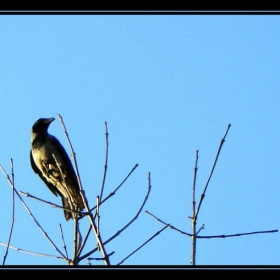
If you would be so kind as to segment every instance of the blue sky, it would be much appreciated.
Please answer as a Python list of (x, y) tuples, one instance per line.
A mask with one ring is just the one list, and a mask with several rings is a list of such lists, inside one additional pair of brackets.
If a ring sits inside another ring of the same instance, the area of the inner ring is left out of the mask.
[[(100, 228), (103, 240), (108, 239), (134, 217), (142, 203), (148, 188), (147, 173), (151, 172), (151, 192), (143, 211), (133, 224), (106, 246), (107, 253), (114, 251), (110, 264), (117, 264), (164, 226), (144, 212), (146, 210), (183, 231), (191, 233), (192, 189), (195, 150), (199, 150), (196, 200), (198, 201), (208, 177), (221, 140), (230, 122), (231, 126), (200, 211), (197, 226), (206, 225), (199, 235), (219, 235), (279, 229), (280, 219), (279, 157), (280, 55), (279, 15), (111, 15), (0, 15), (0, 118), (1, 138), (0, 163), (10, 175), (10, 158), (14, 161), (15, 188), (59, 205), (61, 201), (51, 193), (31, 168), (29, 160), (31, 126), (40, 117), (56, 117), (55, 121), (50, 125), (49, 132), (58, 138), (70, 154), (67, 142), (57, 117), (59, 113), (63, 118), (76, 154), (83, 187), (93, 207), (100, 190), (103, 174), (105, 152), (104, 121), (108, 123), (109, 141), (108, 168), (104, 196), (113, 191), (138, 162), (138, 167), (116, 194), (100, 208)], [(220, 239), (198, 239), (196, 261), (197, 265), (279, 265), (279, 233), (270, 233)], [(191, 256), (191, 238), (167, 228), (143, 248), (125, 261), (123, 265), (189, 265)], [(30, 217), (18, 198), (16, 198), (14, 229), (10, 246), (33, 252), (58, 255)], [(65, 221), (62, 211), (28, 198), (22, 197), (47, 234), (63, 250), (59, 226), (61, 222), (70, 256), (72, 253), (73, 223)], [(7, 243), (12, 214), (11, 189), (2, 173), (0, 179), (2, 208), (0, 242)], [(56, 258), (40, 257), (9, 249), (6, 265), (61, 265), (66, 263)], [(0, 245), (0, 255), (4, 257), (5, 247)], [(92, 235), (90, 248), (97, 243)], [(98, 251), (90, 257), (102, 257)], [(103, 261), (91, 262), (102, 266)]]

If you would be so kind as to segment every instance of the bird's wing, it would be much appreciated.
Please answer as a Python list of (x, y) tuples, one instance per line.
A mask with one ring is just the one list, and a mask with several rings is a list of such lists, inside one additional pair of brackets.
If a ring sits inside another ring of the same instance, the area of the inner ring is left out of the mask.
[(30, 160), (32, 168), (36, 174), (40, 175), (39, 176), (44, 182), (56, 197), (58, 193), (61, 196), (59, 192), (55, 186), (46, 180), (44, 176), (43, 176), (41, 172), (38, 168), (35, 163), (32, 155), (32, 151), (30, 151)]
[[(48, 140), (51, 147), (52, 147), (53, 153), (55, 155), (56, 159), (60, 165), (63, 175), (67, 178), (76, 182), (74, 183), (77, 184), (78, 184), (75, 172), (72, 165), (71, 161), (66, 151), (57, 138), (51, 135), (50, 134)], [(79, 189), (77, 185), (77, 190)], [(51, 159), (50, 162), (52, 161)]]
[(55, 156), (57, 162), (52, 162), (49, 158), (49, 164), (53, 169), (55, 174), (61, 174), (63, 178), (58, 179), (56, 186), (59, 190), (64, 196), (69, 198), (80, 210), (84, 209), (84, 204), (81, 196), (78, 182), (76, 174), (73, 167), (70, 159), (64, 148), (61, 144), (58, 139), (51, 135), (49, 135), (47, 143), (48, 144), (52, 154)]

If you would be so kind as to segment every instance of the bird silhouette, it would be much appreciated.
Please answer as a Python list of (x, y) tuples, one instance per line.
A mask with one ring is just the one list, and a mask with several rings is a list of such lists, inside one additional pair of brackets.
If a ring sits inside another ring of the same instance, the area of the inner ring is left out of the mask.
[(48, 128), (51, 122), (55, 121), (55, 118), (40, 118), (33, 124), (31, 132), (31, 141), (30, 160), (32, 168), (39, 176), (55, 196), (59, 195), (62, 200), (62, 206), (68, 209), (64, 209), (65, 220), (74, 219), (78, 214), (70, 210), (81, 211), (84, 209), (84, 204), (80, 192), (78, 181), (71, 162), (64, 148), (56, 137), (48, 133)]

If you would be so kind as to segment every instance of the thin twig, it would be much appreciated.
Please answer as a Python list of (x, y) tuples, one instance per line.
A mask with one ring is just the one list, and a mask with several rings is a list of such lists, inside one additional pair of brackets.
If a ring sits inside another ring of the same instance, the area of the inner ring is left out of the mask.
[(109, 147), (108, 137), (109, 133), (108, 135), (107, 124), (107, 122), (105, 122), (105, 140), (106, 142), (105, 157), (104, 170), (102, 183), (101, 187), (100, 196), (99, 196), (101, 201), (104, 189), (106, 177), (108, 165), (107, 166), (108, 160), (108, 145)]
[[(104, 258), (89, 258), (87, 259), (89, 263), (90, 260), (95, 260), (96, 261), (100, 260), (104, 260)], [(113, 250), (112, 252), (108, 254), (108, 256), (112, 256), (115, 252)]]
[[(114, 191), (109, 194), (106, 198), (101, 201), (100, 201), (99, 205), (101, 205), (103, 203), (112, 196), (116, 194), (117, 191), (125, 182), (134, 171), (138, 166), (138, 164), (135, 164), (135, 165), (129, 173), (125, 178), (117, 187)], [(89, 210), (92, 211), (97, 207), (95, 205), (94, 207)]]
[(25, 196), (39, 201), (50, 205), (54, 208), (65, 209), (65, 210), (69, 210), (78, 214), (81, 215), (85, 214), (85, 213), (72, 209), (58, 205), (49, 201), (47, 201), (43, 199), (39, 198), (28, 193), (27, 192), (19, 191), (19, 195), (20, 194)]
[[(62, 259), (65, 260), (65, 258), (63, 257), (52, 255), (47, 254), (43, 253), (39, 253), (30, 251), (23, 249), (22, 249), (9, 245), (9, 248), (17, 251), (20, 252), (34, 255), (46, 257), (50, 257), (58, 259)], [(0, 242), (0, 245), (3, 246), (8, 246), (7, 244)]]
[(228, 126), (226, 132), (224, 136), (221, 140), (220, 144), (215, 160), (212, 168), (208, 179), (203, 192), (200, 198), (200, 200), (197, 208), (196, 213), (194, 218), (196, 218), (198, 215), (203, 199), (204, 199), (207, 188), (210, 181), (216, 165), (221, 149), (225, 141), (225, 139), (229, 130), (231, 126), (231, 124), (228, 124)]
[[(277, 230), (269, 230), (267, 231), (258, 231), (246, 233), (241, 233), (225, 235), (220, 235), (202, 236), (196, 235), (196, 238), (201, 238), (199, 239), (208, 238), (206, 239), (215, 238), (224, 238), (237, 236), (254, 234), (267, 233), (274, 233), (279, 231)], [(179, 232), (184, 235), (186, 235), (190, 237), (192, 237), (192, 234), (185, 232), (175, 227), (170, 224), (165, 222), (149, 212), (147, 210), (144, 212), (150, 215), (158, 221), (166, 225), (171, 229)], [(204, 225), (202, 225), (202, 227), (199, 231), (204, 228)]]
[(258, 231), (243, 233), (230, 234), (226, 235), (225, 234), (221, 235), (217, 235), (203, 236), (198, 236), (196, 237), (202, 239), (221, 238), (228, 238), (232, 237), (248, 235), (257, 234), (271, 233), (275, 233), (279, 231), (277, 230), (268, 230), (266, 231)]
[(82, 244), (81, 245), (81, 246), (78, 252), (77, 257), (79, 258), (80, 255), (86, 243), (90, 233), (92, 229), (92, 225), (90, 224), (87, 232)]
[(161, 223), (162, 223), (172, 229), (181, 233), (182, 234), (188, 235), (188, 236), (192, 237), (192, 234), (184, 232), (185, 231), (182, 231), (179, 229), (173, 226), (169, 223), (167, 223), (157, 217), (149, 212), (150, 211), (145, 210), (145, 214), (146, 213), (150, 215), (154, 218)]
[(2, 265), (4, 265), (7, 257), (10, 243), (13, 230), (14, 222), (14, 214), (15, 206), (14, 189), (14, 178), (13, 163), (13, 159), (11, 158), (11, 174), (12, 180), (11, 178), (12, 190), (12, 215), (11, 226), (9, 234), (8, 241), (5, 253), (3, 258), (3, 262)]
[(195, 209), (196, 203), (195, 196), (196, 184), (197, 170), (198, 170), (197, 166), (198, 162), (198, 153), (199, 151), (197, 149), (196, 154), (196, 158), (194, 170), (193, 188), (192, 193), (192, 219), (191, 217), (192, 223), (192, 247), (191, 260), (191, 264), (194, 265), (195, 265), (196, 260), (195, 259), (196, 253), (195, 255), (196, 249), (196, 224), (197, 216), (196, 218), (195, 213), (196, 207)]
[(130, 257), (140, 249), (149, 242), (155, 237), (158, 235), (170, 225), (166, 225), (166, 226), (161, 229), (161, 230), (157, 232), (145, 242), (130, 254), (125, 258), (116, 265), (119, 265), (121, 264)]
[(99, 234), (100, 231), (100, 217), (99, 213), (100, 199), (98, 195), (96, 198), (96, 212), (95, 216), (97, 217), (97, 230)]
[(204, 227), (205, 225), (203, 223), (202, 225), (196, 233), (196, 235), (202, 230), (206, 227)]
[(63, 246), (65, 253), (65, 254), (68, 259), (68, 254), (65, 241), (64, 238), (64, 236), (61, 224), (59, 223), (60, 230), (63, 244)]
[(197, 174), (198, 166), (197, 168), (198, 160), (199, 156), (198, 155), (199, 152), (200, 151), (196, 150), (196, 158), (194, 170), (193, 189), (192, 187), (192, 210), (193, 214), (192, 217), (194, 220), (195, 214), (195, 207), (196, 203), (195, 196), (196, 182)]

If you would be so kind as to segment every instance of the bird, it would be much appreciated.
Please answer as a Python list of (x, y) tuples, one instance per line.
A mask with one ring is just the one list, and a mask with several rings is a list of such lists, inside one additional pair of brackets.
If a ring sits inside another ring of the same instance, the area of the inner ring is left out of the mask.
[(72, 210), (81, 212), (84, 208), (84, 203), (81, 195), (77, 177), (70, 159), (66, 151), (58, 139), (54, 136), (48, 133), (49, 126), (56, 118), (39, 118), (33, 125), (31, 131), (31, 139), (30, 162), (33, 170), (41, 179), (55, 196), (59, 195), (62, 200), (62, 204), (66, 221), (76, 218), (79, 214), (70, 210)]

